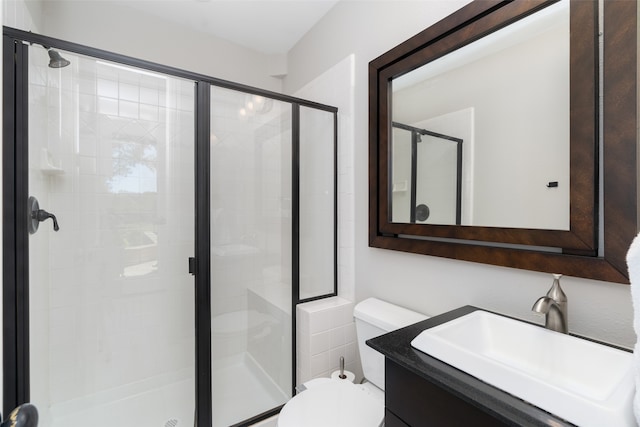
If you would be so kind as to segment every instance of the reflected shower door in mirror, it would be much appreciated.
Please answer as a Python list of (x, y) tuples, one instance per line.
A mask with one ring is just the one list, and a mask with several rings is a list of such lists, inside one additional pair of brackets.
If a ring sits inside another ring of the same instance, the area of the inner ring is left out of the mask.
[[(436, 224), (461, 224), (461, 219), (463, 139), (430, 131), (425, 129), (394, 122), (392, 138), (392, 214), (393, 222), (425, 223)], [(472, 187), (468, 184), (466, 190)]]
[(570, 2), (566, 0), (554, 4), (392, 80), (392, 177), (390, 183), (392, 222), (560, 230), (570, 230)]

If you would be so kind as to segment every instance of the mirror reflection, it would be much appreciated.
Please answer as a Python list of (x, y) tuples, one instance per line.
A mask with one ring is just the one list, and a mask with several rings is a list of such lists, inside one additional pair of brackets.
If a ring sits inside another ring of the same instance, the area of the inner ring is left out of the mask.
[[(463, 139), (426, 130), (432, 125), (425, 122), (425, 129), (393, 122), (392, 155), (394, 160), (392, 196), (393, 200), (393, 222), (406, 222), (415, 223), (425, 223), (448, 224), (453, 217), (457, 226), (461, 224), (462, 153)], [(432, 210), (436, 216), (431, 215)]]
[(532, 15), (392, 80), (392, 130), (390, 195), (392, 221), (396, 223), (412, 223), (569, 230), (570, 209), (570, 149), (569, 0), (563, 0)]

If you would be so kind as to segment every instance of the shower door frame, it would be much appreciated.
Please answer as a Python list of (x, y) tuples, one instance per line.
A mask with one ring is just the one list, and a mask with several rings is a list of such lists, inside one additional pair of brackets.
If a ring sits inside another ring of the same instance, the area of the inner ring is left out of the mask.
[[(212, 427), (212, 405), (211, 277), (210, 156), (210, 127), (211, 87), (215, 86), (290, 103), (292, 107), (292, 261), (292, 292), (291, 311), (292, 375), (291, 394), (295, 395), (296, 373), (296, 304), (337, 295), (338, 278), (337, 267), (337, 214), (338, 210), (337, 155), (337, 108), (326, 105), (127, 56), (4, 26), (3, 33), (3, 242), (3, 391), (2, 412), (6, 414), (19, 405), (28, 402), (30, 393), (29, 314), (29, 247), (27, 225), (28, 169), (28, 45), (36, 44), (193, 81), (195, 88), (195, 136), (194, 140), (195, 162), (195, 242), (193, 259), (184, 260), (195, 280), (195, 418), (197, 427)], [(334, 280), (332, 292), (300, 300), (299, 281), (299, 253), (300, 132), (299, 111), (302, 106), (333, 113), (334, 223), (333, 243)], [(232, 426), (237, 427), (247, 426), (277, 414), (282, 405)]]

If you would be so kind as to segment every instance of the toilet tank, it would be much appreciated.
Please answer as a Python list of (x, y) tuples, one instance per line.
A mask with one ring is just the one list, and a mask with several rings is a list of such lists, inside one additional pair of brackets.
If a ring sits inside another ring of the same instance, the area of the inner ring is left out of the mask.
[(384, 356), (365, 344), (366, 340), (418, 322), (429, 318), (427, 316), (375, 298), (369, 298), (357, 304), (354, 309), (357, 338), (364, 377), (384, 391)]

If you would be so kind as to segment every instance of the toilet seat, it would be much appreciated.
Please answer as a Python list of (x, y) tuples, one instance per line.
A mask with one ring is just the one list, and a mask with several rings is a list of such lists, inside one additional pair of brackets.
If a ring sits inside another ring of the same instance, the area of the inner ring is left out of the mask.
[(317, 384), (292, 398), (282, 409), (278, 418), (277, 427), (376, 427), (381, 426), (384, 418), (384, 400), (363, 386), (340, 380), (329, 380)]

